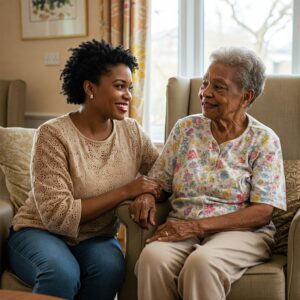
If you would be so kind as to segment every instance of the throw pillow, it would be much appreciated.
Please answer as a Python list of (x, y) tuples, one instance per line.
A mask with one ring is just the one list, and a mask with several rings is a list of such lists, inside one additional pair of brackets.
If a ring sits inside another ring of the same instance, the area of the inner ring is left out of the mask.
[(10, 195), (10, 199), (14, 207), (15, 211), (17, 211), (19, 207), (23, 205), (28, 196), (28, 192), (31, 190), (30, 175), (30, 163), (32, 146), (35, 129), (7, 127), (9, 128), (0, 127), (0, 167), (5, 177), (6, 187)]
[(272, 220), (276, 227), (277, 231), (275, 238), (276, 240), (275, 247), (272, 253), (287, 255), (288, 235), (291, 222), (298, 209), (300, 208), (300, 160), (288, 160), (284, 162), (284, 166), (286, 182), (287, 211), (283, 211), (275, 208), (274, 214)]

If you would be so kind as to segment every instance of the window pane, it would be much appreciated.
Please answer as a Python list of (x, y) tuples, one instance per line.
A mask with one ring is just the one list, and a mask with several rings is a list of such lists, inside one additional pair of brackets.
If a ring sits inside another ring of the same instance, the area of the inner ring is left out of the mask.
[(268, 73), (291, 73), (292, 43), (292, 0), (245, 0), (241, 1), (231, 0), (206, 0), (205, 3), (204, 23), (205, 35), (205, 70), (209, 62), (209, 56), (212, 51), (222, 46), (245, 46), (257, 52), (266, 64)]
[(150, 135), (153, 142), (163, 142), (164, 136), (165, 112), (166, 87), (168, 78), (177, 75), (178, 57), (178, 2), (174, 0), (152, 0), (151, 40), (150, 67), (150, 80), (149, 84), (150, 94), (150, 110), (149, 119)]

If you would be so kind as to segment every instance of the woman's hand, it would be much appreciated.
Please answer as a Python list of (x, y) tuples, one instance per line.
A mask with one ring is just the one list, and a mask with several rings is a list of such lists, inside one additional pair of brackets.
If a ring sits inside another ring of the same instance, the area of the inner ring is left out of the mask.
[(248, 207), (235, 212), (219, 216), (210, 217), (192, 220), (187, 220), (171, 219), (159, 227), (154, 235), (145, 242), (149, 243), (153, 241), (175, 241), (184, 240), (193, 237), (204, 237), (205, 235), (212, 234), (219, 232), (230, 231), (253, 231), (269, 223), (272, 217), (273, 207), (267, 204), (253, 203)]
[(156, 199), (160, 196), (161, 188), (161, 184), (155, 180), (146, 176), (141, 176), (126, 185), (124, 187), (126, 191), (127, 198), (134, 198), (142, 194), (148, 193), (152, 194)]
[(155, 225), (155, 211), (156, 213), (155, 199), (153, 195), (151, 194), (144, 194), (139, 196), (130, 204), (129, 209), (130, 214), (133, 221), (140, 225), (143, 228), (148, 229), (149, 222), (151, 225)]
[(145, 242), (149, 243), (155, 241), (163, 241), (168, 242), (175, 241), (179, 241), (197, 237), (204, 236), (204, 230), (201, 231), (200, 220), (185, 220), (171, 219), (166, 222), (160, 226), (158, 228), (154, 235)]

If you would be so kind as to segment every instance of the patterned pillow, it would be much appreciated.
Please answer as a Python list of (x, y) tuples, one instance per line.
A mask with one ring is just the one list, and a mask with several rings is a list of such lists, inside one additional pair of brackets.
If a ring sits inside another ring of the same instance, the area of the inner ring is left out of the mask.
[(28, 193), (31, 188), (30, 177), (30, 162), (32, 145), (35, 129), (21, 128), (6, 128), (0, 127), (0, 167), (5, 176), (6, 187), (10, 195), (10, 199), (16, 211), (19, 207), (23, 205), (28, 196)]
[(300, 207), (300, 160), (288, 160), (284, 162), (284, 166), (286, 181), (287, 210), (286, 212), (275, 208), (274, 214), (272, 220), (276, 227), (277, 231), (275, 238), (276, 238), (276, 243), (274, 248), (273, 253), (287, 255), (288, 234), (290, 225), (293, 218), (295, 214)]

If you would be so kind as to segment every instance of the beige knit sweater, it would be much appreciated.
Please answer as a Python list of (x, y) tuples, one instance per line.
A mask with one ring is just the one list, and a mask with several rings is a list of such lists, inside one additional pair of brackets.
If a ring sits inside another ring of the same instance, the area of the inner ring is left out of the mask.
[(147, 174), (157, 157), (158, 152), (142, 129), (135, 120), (128, 118), (122, 121), (113, 121), (113, 132), (105, 141), (94, 141), (82, 135), (73, 123), (68, 114), (64, 116), (51, 120), (41, 126), (35, 135), (31, 165), (31, 179), (32, 189), (24, 205), (18, 211), (13, 220), (13, 227), (15, 231), (25, 227), (31, 227), (43, 229), (63, 236), (68, 244), (75, 244), (83, 240), (97, 236), (113, 236), (117, 230), (117, 218), (114, 210), (109, 211), (96, 219), (80, 226), (81, 210), (81, 202), (90, 197), (96, 196), (124, 185), (133, 180), (138, 173)]

